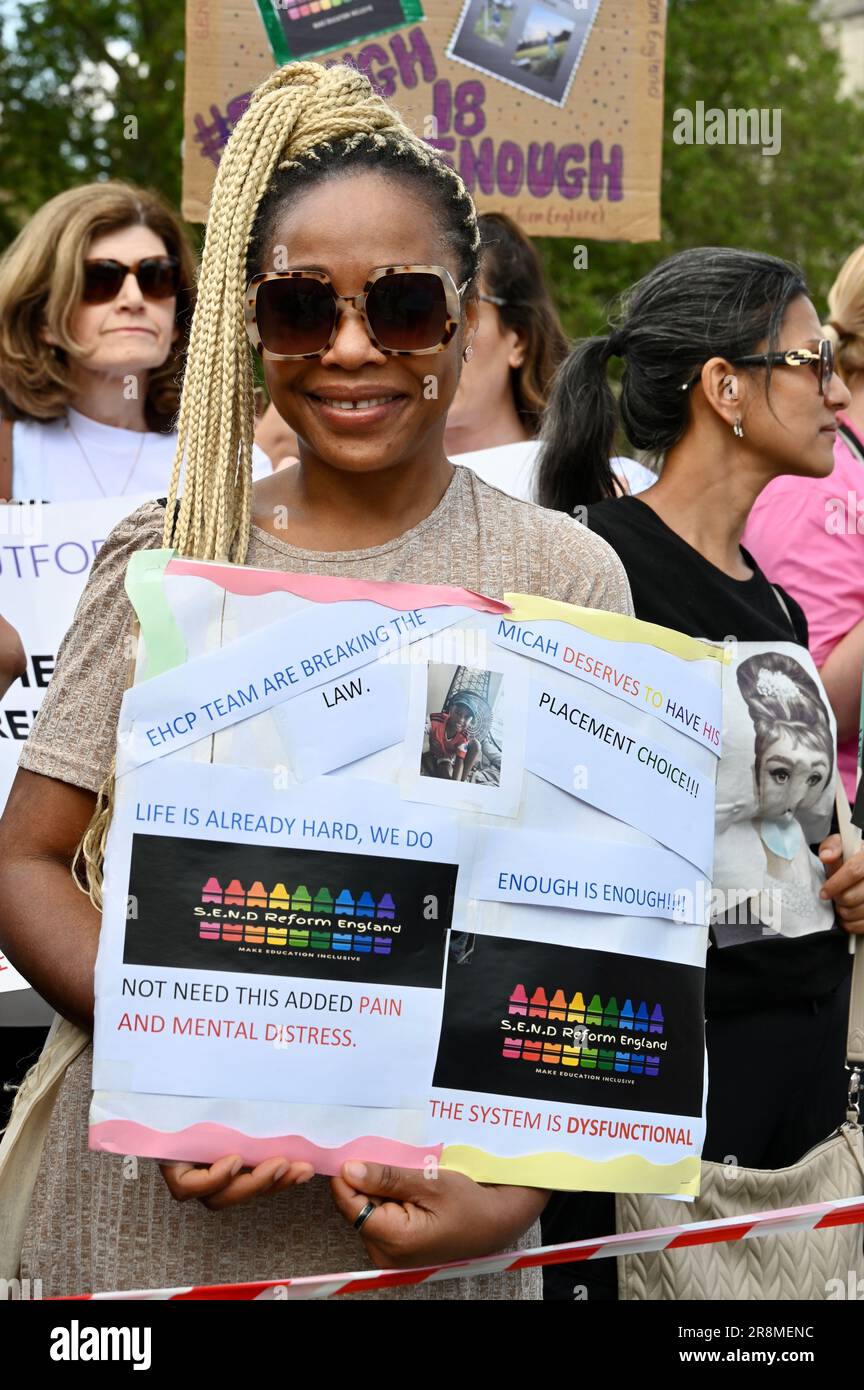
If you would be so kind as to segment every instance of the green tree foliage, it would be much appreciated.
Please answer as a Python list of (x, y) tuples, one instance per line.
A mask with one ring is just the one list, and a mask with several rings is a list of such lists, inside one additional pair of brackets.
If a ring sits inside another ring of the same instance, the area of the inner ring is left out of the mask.
[(25, 221), (44, 201), (74, 184), (111, 176), (157, 188), (179, 206), (181, 169), (184, 18), (183, 0), (8, 0), (0, 9), (5, 21), (0, 59), (0, 245), (7, 243)]
[[(697, 244), (739, 245), (778, 253), (805, 266), (819, 307), (841, 261), (864, 237), (861, 161), (864, 101), (838, 98), (840, 63), (815, 14), (814, 0), (777, 0), (757, 5), (750, 0), (669, 0), (663, 164), (662, 241), (638, 245), (588, 242), (588, 269), (576, 270), (571, 240), (542, 238), (538, 243), (569, 332), (576, 337), (604, 328), (605, 306), (618, 289), (633, 282), (663, 255)], [(73, 183), (113, 175), (157, 187), (176, 205), (180, 205), (183, 64), (183, 0), (0, 0), (0, 14), (7, 16), (0, 67), (0, 246), (44, 200)], [(775, 157), (764, 157), (758, 148), (736, 145), (679, 145), (673, 142), (674, 112), (700, 101), (708, 107), (780, 109), (782, 116), (782, 148)]]
[[(864, 240), (863, 101), (838, 98), (841, 73), (837, 52), (815, 16), (813, 0), (777, 0), (754, 5), (752, 0), (670, 0), (667, 39), (662, 191), (662, 242), (639, 244), (588, 242), (588, 269), (574, 271), (572, 243), (542, 238), (539, 247), (568, 330), (575, 337), (605, 330), (607, 302), (668, 254), (697, 245), (733, 245), (778, 255), (803, 265), (819, 310), (843, 259)], [(676, 144), (673, 140), (675, 110), (694, 109), (697, 102), (724, 110), (762, 108), (781, 111), (782, 148), (776, 156), (763, 156), (760, 149), (741, 145)]]

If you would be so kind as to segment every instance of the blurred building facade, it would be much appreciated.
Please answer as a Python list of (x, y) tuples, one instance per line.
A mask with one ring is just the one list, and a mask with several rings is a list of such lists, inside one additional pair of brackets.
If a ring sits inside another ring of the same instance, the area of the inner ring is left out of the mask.
[(836, 40), (844, 69), (843, 93), (864, 90), (864, 0), (822, 0), (820, 11)]

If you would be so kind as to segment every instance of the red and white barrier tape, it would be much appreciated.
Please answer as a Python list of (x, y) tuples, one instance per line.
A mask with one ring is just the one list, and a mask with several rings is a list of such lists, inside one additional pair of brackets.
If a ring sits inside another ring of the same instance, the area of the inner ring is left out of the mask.
[(508, 1272), (527, 1268), (753, 1238), (782, 1233), (864, 1223), (864, 1199), (856, 1197), (705, 1222), (691, 1223), (627, 1234), (621, 1234), (435, 1266), (404, 1270), (375, 1270), (247, 1283), (77, 1295), (75, 1299), (132, 1301), (189, 1300), (261, 1300), (318, 1299), (464, 1277)]

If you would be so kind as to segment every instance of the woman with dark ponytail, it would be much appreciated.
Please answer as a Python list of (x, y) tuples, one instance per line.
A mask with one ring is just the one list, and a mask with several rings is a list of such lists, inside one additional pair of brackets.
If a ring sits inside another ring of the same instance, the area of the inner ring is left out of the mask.
[[(846, 1099), (845, 1040), (850, 970), (846, 932), (864, 932), (863, 854), (841, 866), (839, 835), (829, 835), (836, 774), (835, 722), (807, 645), (807, 622), (797, 602), (770, 584), (739, 541), (754, 501), (773, 477), (788, 473), (819, 478), (831, 473), (838, 412), (850, 401), (799, 269), (771, 256), (720, 247), (688, 250), (661, 263), (618, 301), (609, 336), (589, 340), (576, 349), (558, 374), (545, 423), (539, 487), (541, 503), (569, 512), (587, 504), (587, 524), (614, 547), (628, 572), (637, 617), (726, 644), (733, 654), (724, 672), (724, 729), (717, 783), (717, 828), (706, 986), (706, 1031), (709, 1078), (705, 1159), (773, 1170), (793, 1163), (843, 1121)], [(546, 1240), (606, 1234), (614, 1228), (614, 1198), (580, 1193), (547, 1212)], [(637, 497), (615, 497), (608, 462), (619, 418), (631, 443), (663, 468), (658, 482)], [(794, 725), (773, 728), (771, 742), (747, 700), (749, 671), (757, 671), (759, 697), (772, 702), (806, 688), (814, 698), (796, 701)], [(594, 1297), (616, 1298), (615, 1267), (609, 1260), (573, 1273)], [(649, 1255), (642, 1271), (650, 1297), (668, 1297), (675, 1273)], [(607, 380), (608, 360), (617, 354), (625, 363), (618, 401)], [(778, 1083), (777, 1042), (783, 1040), (782, 1082)]]

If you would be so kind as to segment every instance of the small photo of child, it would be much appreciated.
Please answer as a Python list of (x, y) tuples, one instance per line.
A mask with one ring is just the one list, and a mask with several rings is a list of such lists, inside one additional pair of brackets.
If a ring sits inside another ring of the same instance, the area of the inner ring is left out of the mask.
[(427, 670), (426, 721), (420, 767), (421, 776), (478, 785), (499, 787), (501, 778), (501, 674), (462, 666), (429, 663)]
[(482, 8), (475, 21), (473, 31), (477, 37), (491, 43), (504, 44), (509, 34), (511, 25), (516, 13), (515, 0), (482, 0)]

